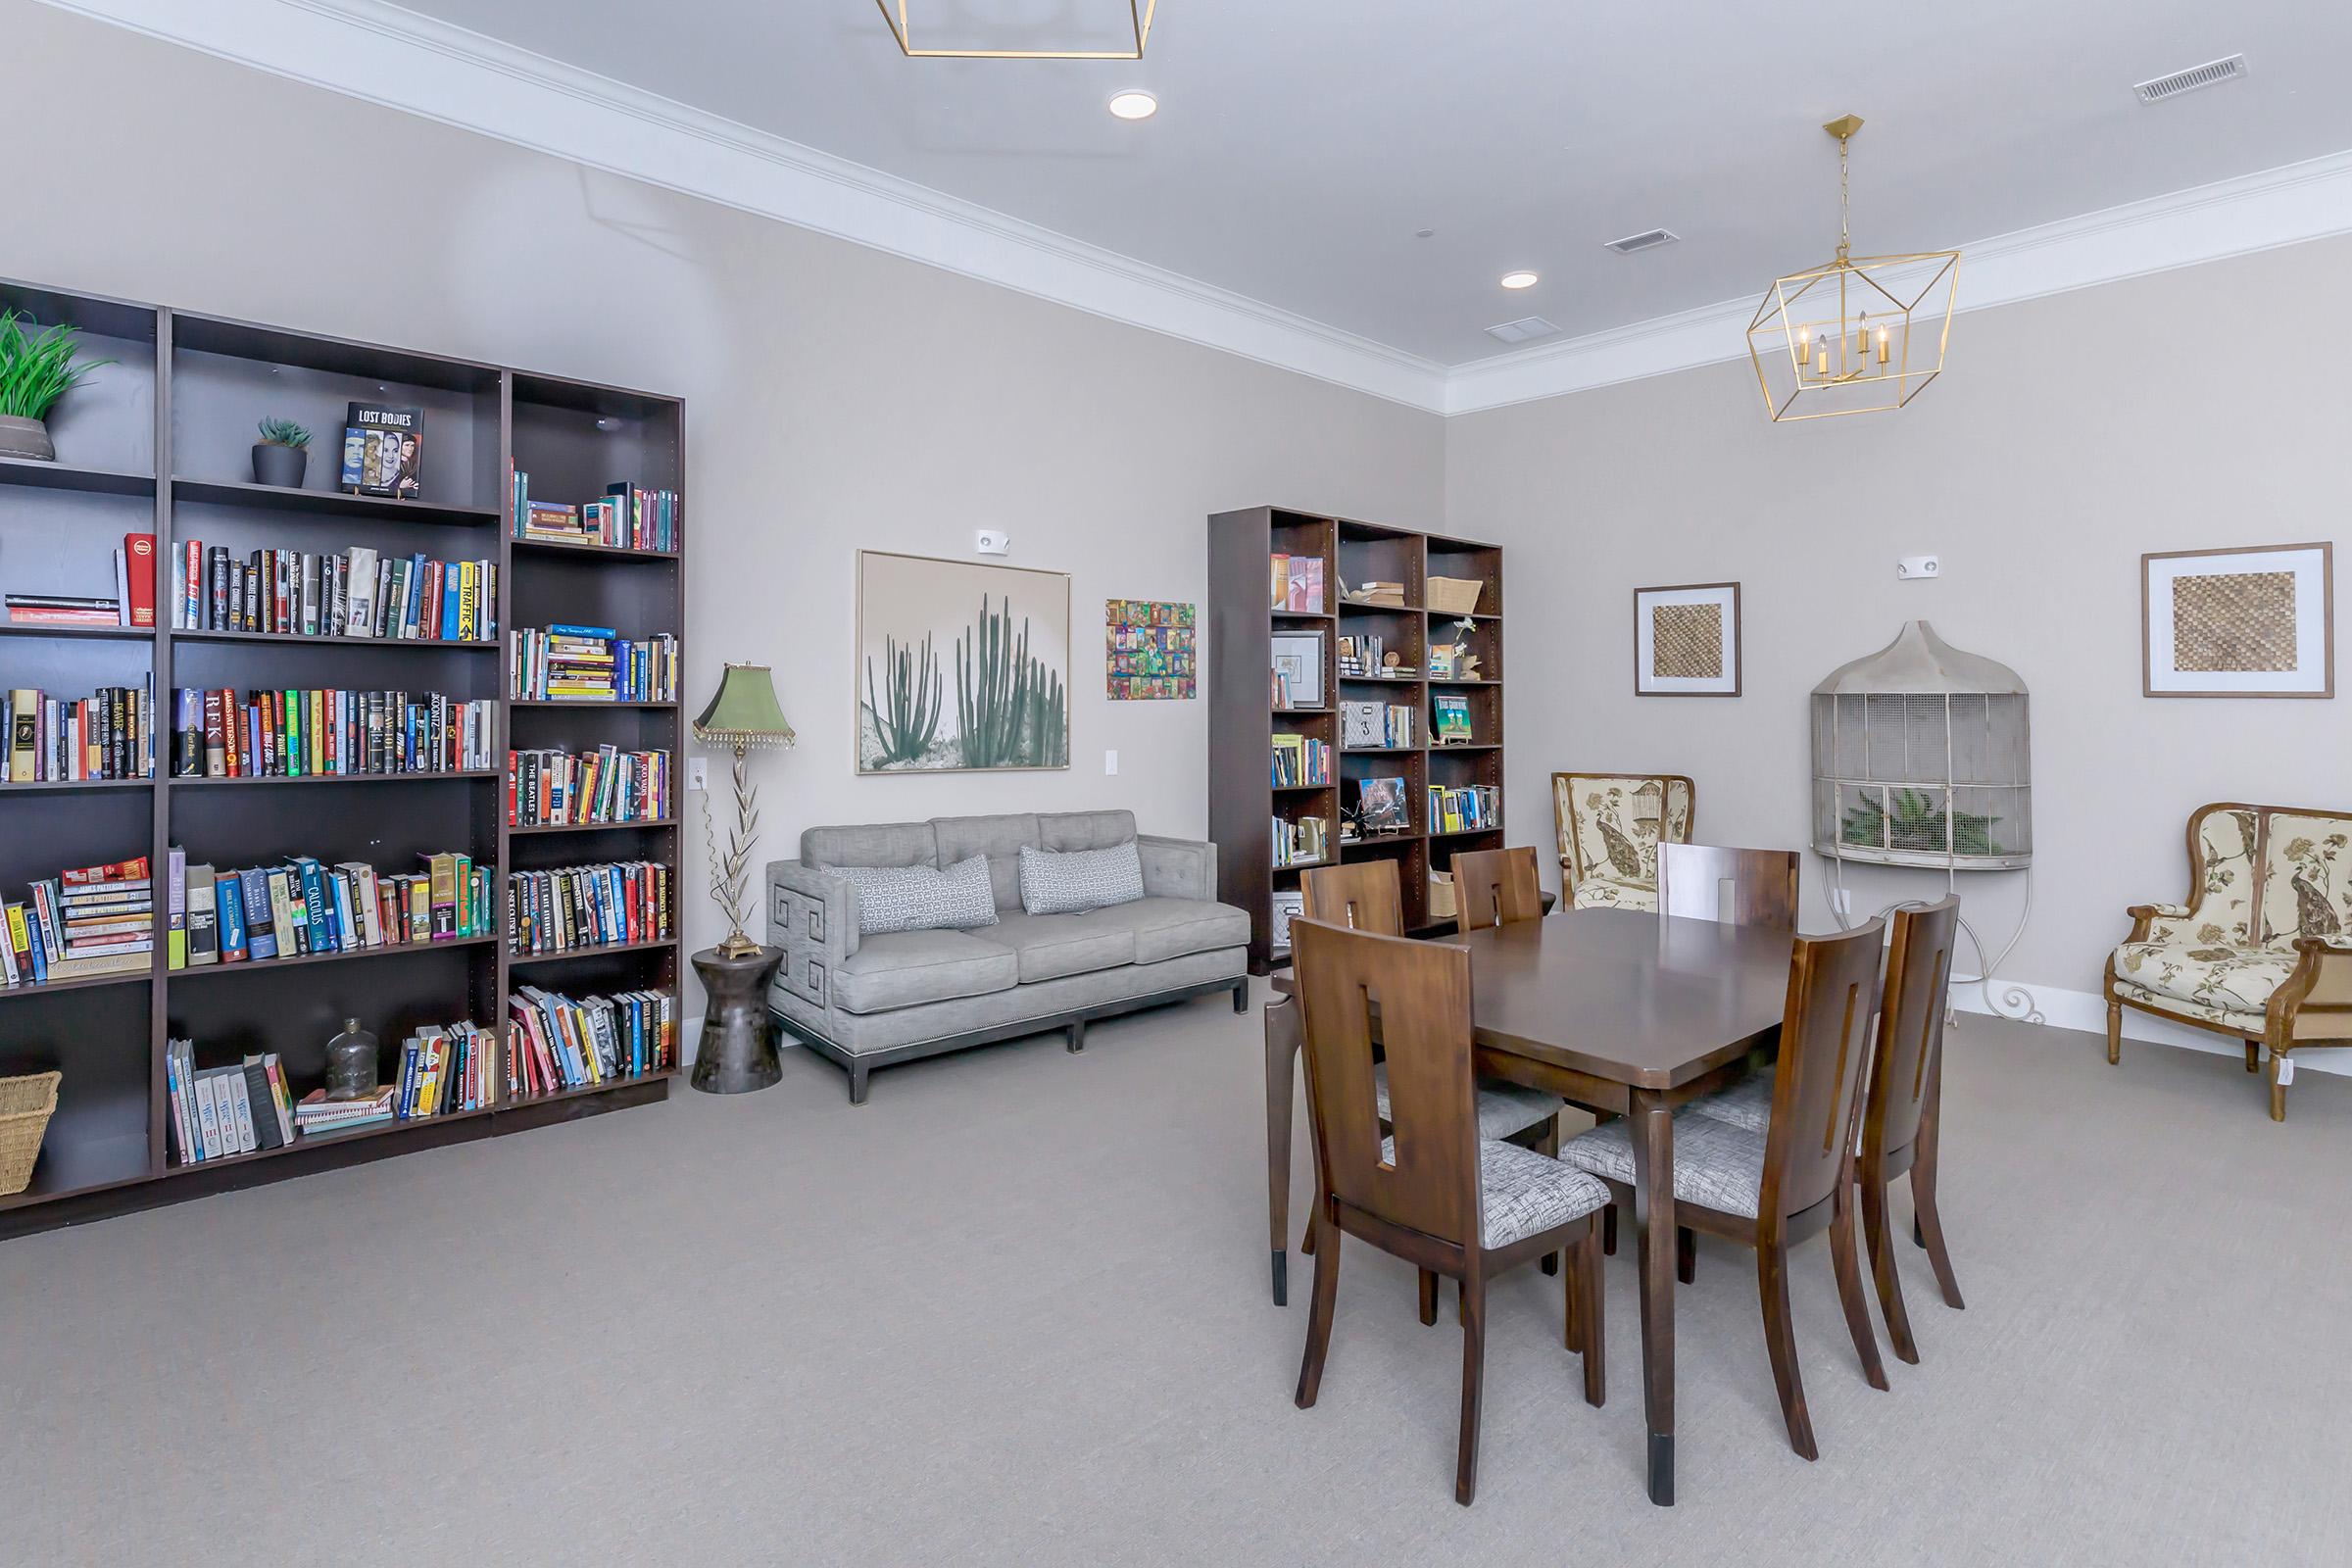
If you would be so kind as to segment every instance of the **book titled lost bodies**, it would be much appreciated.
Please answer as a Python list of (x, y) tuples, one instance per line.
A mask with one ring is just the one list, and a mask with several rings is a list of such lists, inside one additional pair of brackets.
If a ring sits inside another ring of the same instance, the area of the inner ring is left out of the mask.
[(346, 492), (413, 500), (419, 498), (423, 410), (413, 406), (391, 406), (352, 401), (348, 406), (339, 483)]

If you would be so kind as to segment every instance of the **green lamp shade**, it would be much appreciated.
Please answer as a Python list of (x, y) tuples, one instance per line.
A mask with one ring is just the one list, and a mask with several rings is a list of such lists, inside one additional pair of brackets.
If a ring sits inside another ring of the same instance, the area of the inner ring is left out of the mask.
[(692, 726), (698, 741), (733, 746), (792, 746), (796, 736), (782, 712), (773, 689), (771, 669), (765, 665), (727, 663), (718, 690)]

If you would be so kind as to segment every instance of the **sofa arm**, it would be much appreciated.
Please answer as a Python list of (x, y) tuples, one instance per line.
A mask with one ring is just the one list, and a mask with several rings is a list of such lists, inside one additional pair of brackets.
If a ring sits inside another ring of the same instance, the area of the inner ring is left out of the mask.
[(829, 876), (798, 860), (770, 862), (767, 868), (766, 921), (769, 945), (784, 949), (787, 957), (779, 981), (794, 995), (816, 1008), (828, 1008), (833, 983), (843, 961), (858, 950), (858, 897), (856, 887), (846, 879)]
[(1136, 840), (1141, 863), (1146, 895), (1213, 902), (1217, 895), (1217, 850), (1214, 843), (1140, 834)]

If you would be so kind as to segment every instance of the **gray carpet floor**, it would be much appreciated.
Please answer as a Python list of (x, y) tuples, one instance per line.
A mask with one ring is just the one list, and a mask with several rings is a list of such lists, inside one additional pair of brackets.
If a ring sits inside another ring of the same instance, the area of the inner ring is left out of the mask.
[(1968, 1017), (1948, 1045), (1945, 1208), (1968, 1310), (1943, 1308), (1921, 1252), (1898, 1250), (1924, 1364), (1889, 1363), (1891, 1394), (1863, 1384), (1837, 1308), (1825, 1239), (1796, 1254), (1794, 1311), (1821, 1460), (1796, 1459), (1779, 1425), (1746, 1252), (1702, 1240), (1698, 1282), (1679, 1295), (1681, 1506), (1645, 1502), (1631, 1249), (1610, 1263), (1607, 1407), (1582, 1404), (1555, 1283), (1527, 1268), (1502, 1281), (1493, 1307), (1480, 1495), (1468, 1511), (1451, 1501), (1459, 1331), (1417, 1324), (1410, 1271), (1351, 1245), (1320, 1406), (1292, 1407), (1305, 1308), (1274, 1309), (1265, 1281), (1258, 1022), (1217, 999), (1099, 1026), (1079, 1058), (1049, 1037), (877, 1075), (869, 1106), (851, 1109), (838, 1073), (796, 1052), (775, 1091), (656, 1106), (0, 1244), (0, 1562), (49, 1565), (312, 1557), (350, 1564), (1280, 1564), (1429, 1561), (2342, 1564), (2351, 1559), (2352, 1080), (2305, 1073), (2280, 1127), (2235, 1061), (2138, 1045), (2112, 1070), (2092, 1039)]

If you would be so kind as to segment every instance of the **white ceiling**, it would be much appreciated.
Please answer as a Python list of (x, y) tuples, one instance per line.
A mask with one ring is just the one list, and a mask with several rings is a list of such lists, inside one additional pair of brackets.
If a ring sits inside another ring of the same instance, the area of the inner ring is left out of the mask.
[[(1819, 122), (1849, 110), (1870, 122), (1854, 145), (1857, 251), (1953, 246), (2352, 148), (2352, 6), (2316, 0), (1992, 0), (1869, 7), (1849, 0), (1679, 0), (1577, 5), (1515, 0), (1161, 0), (1147, 58), (1139, 64), (905, 60), (868, 0), (409, 0), (409, 9), (1447, 367), (1500, 353), (1485, 326), (1539, 313), (1575, 337), (1759, 292), (1772, 273), (1826, 259), (1836, 240), (1836, 151)], [(2142, 108), (2132, 83), (2243, 50), (2248, 79)], [(1124, 10), (1124, 0), (908, 0), (909, 8), (1032, 20)], [(1157, 118), (1127, 125), (1103, 112), (1109, 93), (1134, 84), (1159, 95)], [(1662, 224), (1683, 243), (1630, 259), (1602, 250), (1603, 241)], [(1542, 272), (1537, 288), (1506, 294), (1495, 279), (1514, 267)]]

